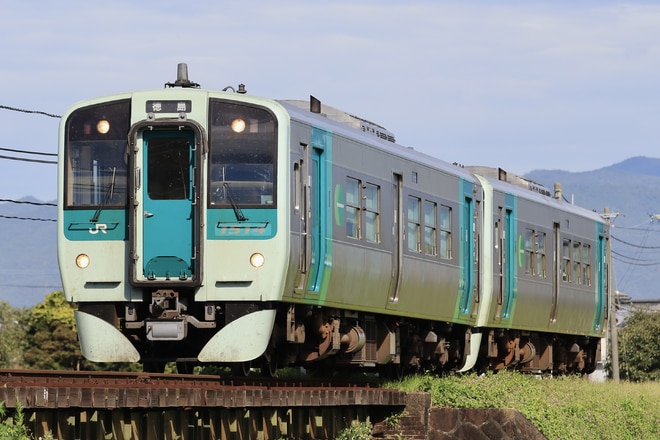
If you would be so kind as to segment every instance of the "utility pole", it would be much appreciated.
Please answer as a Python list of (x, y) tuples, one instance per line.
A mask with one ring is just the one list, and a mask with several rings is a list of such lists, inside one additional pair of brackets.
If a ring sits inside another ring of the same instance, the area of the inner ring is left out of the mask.
[[(616, 290), (614, 286), (614, 271), (612, 263), (611, 240), (607, 241), (607, 265), (608, 269), (606, 274), (607, 278), (608, 292), (609, 302), (608, 306), (610, 315), (609, 320), (610, 345), (612, 366), (612, 378), (615, 383), (618, 383), (620, 379), (618, 349), (618, 332), (616, 322)], [(606, 207), (602, 216), (607, 222), (610, 227), (610, 234), (612, 225), (611, 219), (615, 218), (621, 213), (610, 213), (610, 209)]]

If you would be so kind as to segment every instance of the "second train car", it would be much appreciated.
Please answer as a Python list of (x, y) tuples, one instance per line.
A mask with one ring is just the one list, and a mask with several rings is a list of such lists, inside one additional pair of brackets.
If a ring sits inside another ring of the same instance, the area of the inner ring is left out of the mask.
[(600, 215), (565, 202), (559, 194), (499, 169), (462, 167), (395, 144), (394, 134), (380, 126), (317, 101), (281, 101), (248, 95), (243, 86), (215, 91), (203, 89), (187, 79), (187, 67), (180, 64), (178, 80), (161, 89), (125, 93), (79, 102), (62, 119), (59, 143), (58, 258), (66, 299), (78, 306), (75, 314), (82, 354), (96, 362), (142, 362), (147, 370), (158, 370), (172, 360), (185, 370), (198, 363), (228, 364), (243, 372), (258, 366), (268, 375), (287, 365), (371, 368), (396, 375), (421, 369), (452, 370), (515, 368), (528, 371), (592, 372), (609, 315), (609, 228)]

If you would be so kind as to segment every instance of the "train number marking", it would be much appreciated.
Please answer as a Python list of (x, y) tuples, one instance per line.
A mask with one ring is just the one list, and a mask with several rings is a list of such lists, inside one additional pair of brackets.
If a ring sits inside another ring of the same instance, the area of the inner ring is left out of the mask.
[(243, 227), (231, 226), (223, 226), (219, 228), (219, 235), (248, 235), (253, 234), (260, 235), (266, 233), (266, 226), (247, 226)]

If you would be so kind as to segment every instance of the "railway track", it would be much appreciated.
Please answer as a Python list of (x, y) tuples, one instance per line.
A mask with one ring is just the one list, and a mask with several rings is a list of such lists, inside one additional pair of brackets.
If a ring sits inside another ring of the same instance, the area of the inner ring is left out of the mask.
[[(199, 438), (203, 439), (244, 438), (332, 438), (348, 421), (383, 417), (402, 409), (406, 402), (405, 392), (381, 388), (370, 382), (333, 381), (309, 379), (286, 380), (261, 378), (225, 378), (207, 375), (174, 375), (145, 373), (0, 370), (0, 399), (11, 412), (19, 405), (26, 414), (35, 438), (51, 432), (59, 439), (118, 438), (126, 439), (159, 438)], [(162, 429), (156, 435), (153, 429)]]
[(260, 377), (226, 377), (215, 375), (170, 374), (126, 372), (103, 372), (89, 371), (0, 369), (0, 385), (14, 385), (27, 386), (31, 385), (50, 386), (58, 385), (83, 387), (115, 386), (127, 386), (151, 388), (155, 387), (172, 388), (188, 388), (192, 389), (200, 387), (212, 389), (244, 388), (263, 389), (366, 389), (380, 389), (379, 385), (375, 381), (361, 380), (350, 380), (340, 379), (336, 380), (309, 378), (284, 379)]

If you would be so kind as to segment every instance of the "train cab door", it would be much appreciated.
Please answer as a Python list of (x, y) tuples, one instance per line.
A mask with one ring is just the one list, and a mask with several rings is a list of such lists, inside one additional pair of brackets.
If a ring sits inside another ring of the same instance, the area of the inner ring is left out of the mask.
[(177, 282), (199, 284), (201, 276), (199, 232), (200, 224), (198, 167), (200, 156), (196, 132), (181, 126), (175, 129), (149, 130), (142, 131), (141, 148), (136, 149), (134, 164), (135, 175), (133, 212), (134, 226), (131, 237), (133, 283), (157, 284), (161, 282)]

